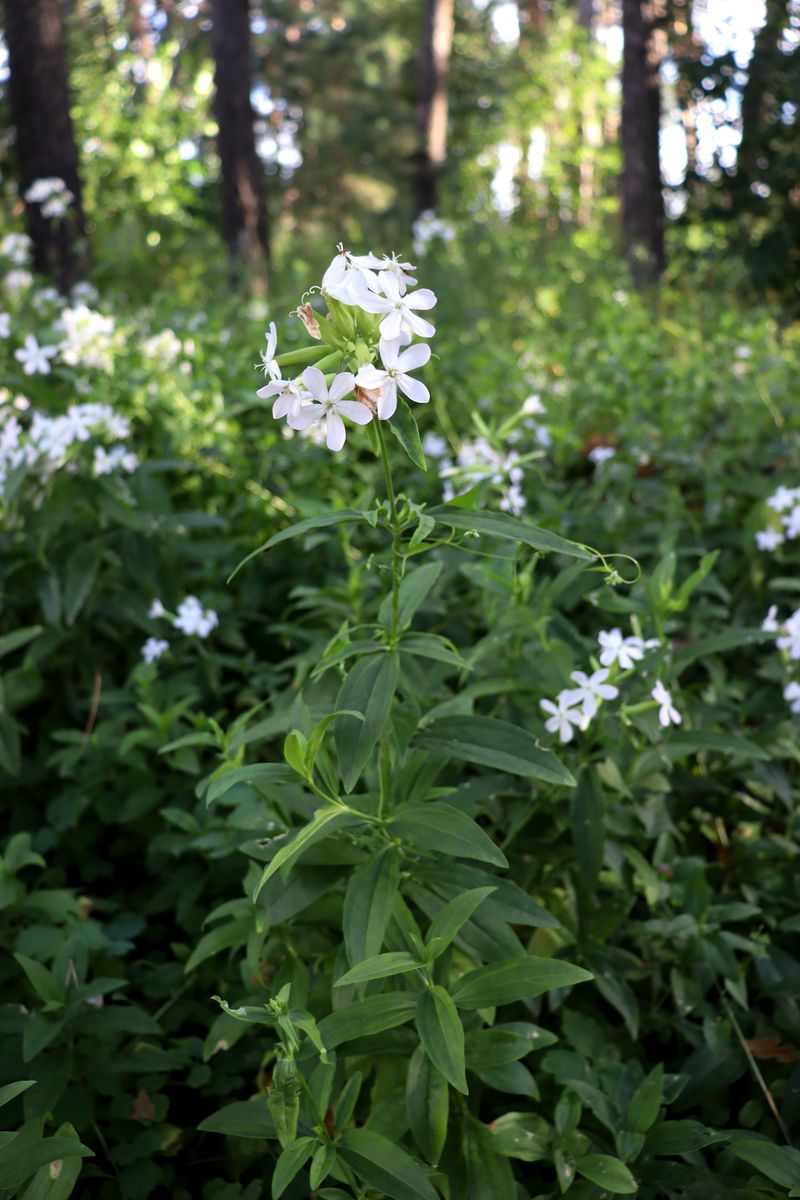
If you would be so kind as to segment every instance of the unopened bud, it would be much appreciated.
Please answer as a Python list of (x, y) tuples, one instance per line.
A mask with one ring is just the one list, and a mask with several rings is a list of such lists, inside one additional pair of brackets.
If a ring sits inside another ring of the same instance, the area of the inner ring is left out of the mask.
[(321, 340), (321, 333), (318, 321), (310, 304), (303, 304), (298, 307), (295, 314), (301, 320), (310, 336), (317, 340)]

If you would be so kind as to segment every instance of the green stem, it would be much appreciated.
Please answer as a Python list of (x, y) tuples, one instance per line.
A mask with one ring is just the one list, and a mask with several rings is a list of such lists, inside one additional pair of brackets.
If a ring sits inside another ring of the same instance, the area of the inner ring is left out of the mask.
[(389, 641), (390, 649), (394, 649), (397, 645), (399, 632), (399, 591), (402, 574), (402, 562), (401, 529), (398, 517), (396, 500), (382, 425), (378, 419), (377, 424), (377, 434), (390, 512), (390, 524), (392, 535), (392, 583), (390, 637)]

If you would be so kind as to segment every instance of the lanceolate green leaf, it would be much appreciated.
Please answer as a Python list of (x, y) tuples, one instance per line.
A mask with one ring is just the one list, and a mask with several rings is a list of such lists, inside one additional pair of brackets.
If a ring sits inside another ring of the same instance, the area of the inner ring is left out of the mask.
[(370, 1036), (401, 1025), (413, 1017), (416, 1005), (416, 995), (409, 992), (394, 992), (366, 998), (362, 1001), (355, 1001), (334, 1011), (319, 1022), (319, 1031), (326, 1049), (334, 1049), (338, 1046), (362, 1037)]
[(16, 1097), (27, 1090), (31, 1087), (36, 1085), (37, 1080), (20, 1080), (0, 1087), (0, 1107), (8, 1103)]
[(346, 825), (358, 823), (359, 819), (351, 810), (331, 806), (316, 810), (311, 822), (291, 837), (266, 867), (254, 892), (253, 900), (257, 899), (261, 890), (268, 880), (279, 870), (295, 861), (315, 842)]
[(335, 740), (345, 791), (350, 792), (354, 788), (379, 739), (389, 714), (399, 672), (399, 659), (395, 653), (360, 659), (351, 669), (340, 688), (336, 704), (337, 709), (354, 711), (363, 714), (363, 721), (351, 716), (342, 716), (335, 725)]
[(406, 1087), (406, 1104), (411, 1130), (417, 1146), (425, 1158), (432, 1163), (438, 1163), (444, 1148), (447, 1135), (449, 1111), (449, 1089), (444, 1076), (434, 1067), (420, 1044), (414, 1052), (409, 1063)]
[(465, 1067), (464, 1031), (454, 1001), (443, 987), (437, 985), (426, 990), (419, 998), (416, 1013), (416, 1022), (421, 1042), (432, 1063), (458, 1091), (467, 1094)]
[(0, 636), (0, 657), (1, 657), (24, 645), (36, 637), (43, 631), (43, 627), (37, 625), (19, 629), (7, 634)]
[(575, 1164), (577, 1172), (606, 1191), (616, 1195), (629, 1195), (638, 1192), (638, 1186), (634, 1177), (626, 1165), (618, 1159), (605, 1155), (586, 1155), (579, 1158)]
[(210, 804), (219, 799), (235, 786), (243, 783), (258, 787), (269, 784), (282, 785), (297, 782), (297, 775), (291, 768), (282, 763), (256, 763), (233, 769), (211, 780), (206, 795), (206, 803)]
[(306, 1136), (299, 1138), (290, 1146), (283, 1150), (275, 1166), (272, 1182), (272, 1200), (279, 1200), (313, 1152), (317, 1143), (315, 1138)]
[(350, 964), (354, 965), (380, 952), (397, 891), (399, 876), (399, 859), (395, 849), (387, 847), (372, 858), (368, 864), (357, 869), (350, 877), (345, 895), (343, 915), (343, 931), (346, 951)]
[(435, 801), (426, 803), (404, 805), (397, 810), (388, 823), (393, 833), (422, 848), (439, 854), (443, 853), (455, 858), (460, 857), (478, 860), (502, 867), (507, 866), (507, 860), (495, 843), (473, 819), (452, 805), (442, 802)]
[(430, 751), (450, 758), (473, 763), (520, 776), (573, 787), (576, 780), (550, 751), (540, 748), (533, 737), (524, 730), (505, 721), (479, 716), (455, 716), (436, 719), (416, 736), (415, 744)]
[(447, 948), (462, 927), (483, 902), (497, 890), (493, 887), (473, 889), (459, 894), (445, 904), (432, 921), (428, 931), (426, 940), (429, 945), (438, 939), (436, 957)]
[(527, 956), (512, 959), (480, 968), (464, 975), (452, 991), (453, 998), (459, 1007), (467, 1009), (477, 1009), (508, 1004), (516, 1001), (534, 998), (552, 989), (569, 986), (590, 980), (594, 977), (587, 971), (572, 964), (556, 959)]
[(268, 541), (241, 560), (229, 577), (229, 583), (245, 565), (255, 557), (271, 549), (282, 542), (295, 538), (316, 530), (340, 524), (367, 521), (367, 513), (346, 509), (342, 509), (336, 511), (323, 513), (313, 517), (306, 518), (287, 527), (271, 537)]
[[(398, 619), (400, 629), (405, 628), (411, 621), (414, 615), (436, 582), (441, 572), (442, 564), (436, 560), (410, 570), (402, 580), (399, 590)], [(388, 596), (381, 605), (380, 618), (385, 623), (389, 621), (391, 600)]]
[(407, 402), (399, 397), (399, 403), (393, 419), (388, 422), (389, 430), (400, 444), (411, 461), (423, 471), (427, 470), (425, 457), (420, 438), (417, 423)]
[(413, 956), (406, 952), (396, 951), (390, 951), (370, 958), (358, 964), (336, 981), (336, 987), (358, 984), (375, 979), (385, 978), (417, 970), (422, 964)]
[(525, 544), (536, 550), (567, 555), (589, 561), (593, 561), (594, 556), (582, 546), (550, 532), (506, 514), (446, 505), (425, 510), (427, 514), (438, 522), (460, 531), (473, 532)]
[(357, 1129), (346, 1132), (340, 1141), (340, 1153), (342, 1158), (369, 1187), (373, 1188), (381, 1196), (390, 1197), (394, 1200), (437, 1200), (437, 1196), (422, 1169), (409, 1155), (384, 1136), (367, 1129)]

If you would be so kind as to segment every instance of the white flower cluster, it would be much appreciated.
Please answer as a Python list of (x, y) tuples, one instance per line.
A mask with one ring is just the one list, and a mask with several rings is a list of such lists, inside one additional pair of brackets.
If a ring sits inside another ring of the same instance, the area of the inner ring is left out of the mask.
[(16, 266), (23, 267), (28, 265), (30, 258), (32, 246), (31, 239), (24, 233), (10, 233), (5, 235), (0, 240), (0, 255), (7, 259)]
[[(193, 595), (188, 595), (180, 604), (175, 614), (170, 613), (159, 599), (153, 601), (147, 614), (150, 619), (164, 619), (170, 622), (174, 628), (189, 636), (196, 636), (204, 640), (219, 623), (216, 611), (204, 608), (199, 599)], [(151, 637), (146, 640), (141, 651), (145, 663), (156, 662), (169, 648), (169, 642), (165, 639)]]
[(521, 515), (526, 506), (526, 500), (520, 486), (523, 478), (523, 469), (520, 463), (520, 455), (515, 451), (501, 451), (494, 449), (486, 438), (481, 436), (473, 441), (464, 442), (458, 450), (455, 463), (445, 458), (440, 465), (440, 474), (444, 481), (443, 498), (446, 503), (480, 483), (487, 480), (504, 489), (498, 507), (514, 515)]
[[(777, 633), (776, 644), (777, 648), (785, 653), (792, 662), (800, 661), (800, 608), (796, 610), (783, 622), (779, 621), (777, 605), (771, 605), (761, 627), (766, 632)], [(793, 713), (800, 714), (800, 683), (793, 680), (784, 687), (783, 695)]]
[(40, 206), (42, 216), (49, 218), (61, 218), (65, 215), (75, 198), (73, 194), (62, 179), (54, 177), (49, 177), (36, 180), (24, 193), (24, 199), (28, 204)]
[(447, 243), (451, 242), (455, 236), (455, 230), (451, 224), (436, 214), (434, 210), (428, 209), (419, 214), (414, 223), (412, 231), (414, 252), (419, 257), (424, 257), (429, 243), (437, 238)]
[(774, 551), (786, 541), (800, 537), (800, 487), (789, 488), (781, 484), (765, 503), (778, 515), (783, 528), (772, 525), (763, 530), (757, 531), (755, 535), (756, 543), (759, 550)]
[(271, 380), (256, 393), (263, 399), (274, 399), (272, 414), (275, 419), (285, 418), (289, 428), (300, 431), (323, 428), (328, 449), (339, 452), (347, 438), (343, 418), (365, 426), (376, 414), (379, 420), (389, 420), (396, 411), (399, 392), (415, 403), (426, 404), (431, 397), (427, 387), (410, 374), (430, 360), (430, 346), (412, 341), (414, 337), (431, 338), (436, 328), (420, 314), (433, 308), (437, 299), (430, 289), (407, 290), (417, 282), (412, 276), (413, 266), (395, 256), (355, 255), (341, 248), (324, 274), (320, 291), (332, 310), (327, 318), (318, 318), (309, 304), (301, 305), (296, 312), (312, 337), (321, 340), (320, 320), (325, 320), (328, 331), (326, 338), (331, 354), (318, 353), (319, 364), (358, 368), (325, 374), (319, 365), (308, 365), (297, 379), (285, 379), (275, 354), (277, 338), (274, 322), (266, 335), (266, 349), (262, 351), (260, 368)]
[(183, 353), (183, 345), (180, 339), (171, 328), (167, 328), (153, 335), (144, 341), (142, 348), (145, 356), (164, 369), (168, 368), (174, 365)]
[(60, 349), (62, 360), (72, 366), (83, 366), (100, 370), (110, 373), (113, 369), (113, 357), (115, 326), (113, 317), (104, 315), (81, 302), (72, 307), (64, 308), (59, 319), (59, 327), (64, 336)]
[[(573, 671), (570, 678), (578, 687), (562, 689), (554, 701), (546, 699), (540, 701), (540, 706), (548, 716), (544, 726), (548, 732), (558, 733), (561, 743), (571, 742), (575, 729), (586, 730), (599, 709), (601, 701), (615, 699), (619, 694), (619, 688), (608, 680), (613, 666), (625, 671), (630, 670), (644, 658), (646, 652), (660, 644), (656, 638), (646, 640), (634, 635), (626, 636), (616, 627), (598, 634), (600, 668), (589, 675), (582, 671)], [(682, 722), (681, 715), (674, 706), (671, 695), (658, 678), (650, 694), (659, 709), (659, 723), (664, 727)]]
[[(20, 467), (35, 470), (42, 480), (46, 480), (67, 461), (70, 451), (75, 445), (87, 443), (92, 439), (115, 442), (112, 446), (95, 445), (91, 469), (95, 476), (108, 474), (118, 469), (131, 474), (138, 466), (137, 456), (121, 444), (130, 434), (130, 423), (109, 405), (101, 403), (86, 403), (71, 405), (65, 414), (53, 418), (35, 410), (26, 429), (14, 415), (0, 408), (0, 498), (10, 473)], [(74, 469), (75, 463), (70, 458), (70, 467)]]

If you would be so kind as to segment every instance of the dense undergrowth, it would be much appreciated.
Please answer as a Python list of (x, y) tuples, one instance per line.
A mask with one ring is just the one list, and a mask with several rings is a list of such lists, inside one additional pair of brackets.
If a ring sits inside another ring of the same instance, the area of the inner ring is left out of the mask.
[[(275, 1107), (285, 1047), (297, 1037), (300, 1139), (297, 1173), (282, 1194), (323, 1196), (761, 1198), (800, 1194), (796, 532), (799, 334), (766, 305), (736, 305), (723, 278), (667, 286), (656, 303), (636, 296), (591, 254), (567, 245), (527, 252), (518, 238), (485, 227), (446, 247), (433, 243), (418, 274), (439, 296), (434, 356), (423, 374), (433, 401), (416, 409), (428, 470), (389, 439), (394, 489), (435, 510), (461, 504), (434, 528), (423, 525), (418, 546), (429, 545), (418, 598), (406, 596), (416, 649), (403, 654), (385, 750), (359, 791), (365, 805), (390, 792), (401, 801), (458, 809), (484, 855), (432, 832), (380, 849), (348, 830), (314, 843), (288, 876), (275, 875), (252, 901), (263, 866), (312, 818), (315, 802), (288, 734), (338, 708), (354, 645), (386, 622), (389, 553), (381, 509), (372, 521), (314, 526), (277, 544), (226, 581), (242, 558), (302, 518), (375, 510), (385, 493), (368, 435), (353, 427), (341, 455), (273, 422), (253, 365), (271, 317), (281, 351), (308, 345), (291, 308), (321, 273), (326, 251), (290, 261), (269, 307), (224, 297), (177, 309), (166, 294), (139, 308), (85, 290), (68, 307), (26, 276), (21, 243), (6, 242), (0, 412), (0, 795), (2, 796), (0, 1079), (36, 1082), (8, 1103), (7, 1128), (21, 1128), (0, 1192), (64, 1196), (248, 1199), (279, 1191), (272, 1175), (292, 1119)], [(371, 1016), (388, 993), (414, 998), (414, 985), (395, 979), (331, 986), (369, 953), (407, 954), (446, 902), (470, 892), (475, 906), (438, 952), (435, 985), (455, 994), (466, 1032), (466, 1078), (458, 1064), (425, 1057), (408, 1004)], [(502, 721), (538, 739), (539, 772), (491, 767), (492, 742)], [(492, 990), (492, 964), (528, 958), (555, 964), (551, 986)], [(498, 534), (474, 510), (529, 522), (604, 557)], [(442, 743), (454, 728), (494, 731), (478, 757), (451, 757)], [(347, 771), (348, 750), (334, 730), (321, 742), (325, 778)], [(593, 980), (561, 987), (560, 964), (577, 964)], [(290, 984), (293, 1017), (263, 1007)], [(353, 913), (375, 913), (375, 927), (358, 934)], [(42, 1133), (68, 1139), (35, 1158)], [(314, 1052), (315, 1019), (330, 1055)], [(476, 982), (460, 982), (472, 969), (490, 972)], [(69, 1140), (93, 1157), (69, 1157)]]

